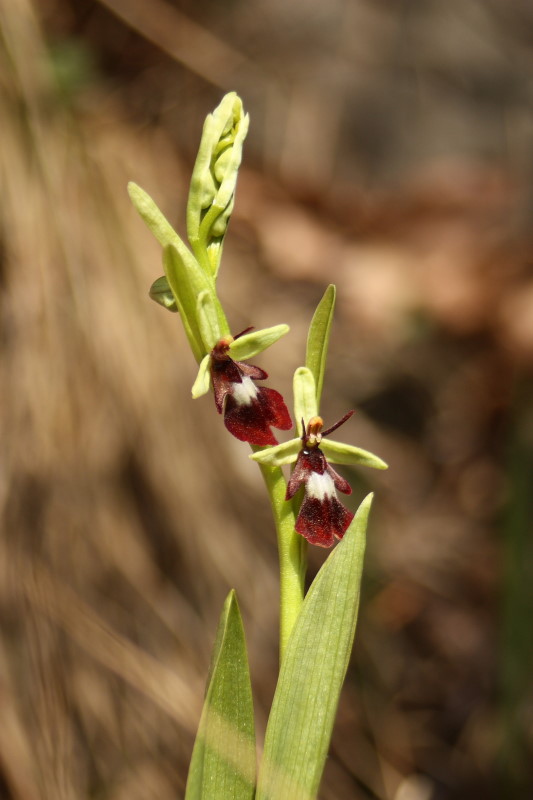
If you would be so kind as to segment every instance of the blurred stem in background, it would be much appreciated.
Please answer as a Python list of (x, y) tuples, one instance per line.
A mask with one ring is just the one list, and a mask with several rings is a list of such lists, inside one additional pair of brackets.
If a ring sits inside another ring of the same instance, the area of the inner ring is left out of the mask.
[(529, 376), (519, 382), (516, 390), (509, 451), (509, 502), (504, 531), (504, 571), (503, 624), (501, 656), (501, 701), (502, 741), (499, 762), (500, 796), (507, 798), (526, 798), (532, 765), (528, 757), (527, 730), (533, 702), (532, 668), (533, 664), (533, 495), (533, 378)]

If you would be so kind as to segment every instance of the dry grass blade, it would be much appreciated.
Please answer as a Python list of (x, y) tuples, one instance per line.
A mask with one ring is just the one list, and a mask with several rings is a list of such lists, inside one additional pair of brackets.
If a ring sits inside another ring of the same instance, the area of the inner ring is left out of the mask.
[(43, 566), (35, 563), (27, 566), (25, 574), (19, 574), (21, 590), (34, 612), (48, 617), (61, 626), (78, 645), (86, 650), (89, 655), (147, 696), (181, 725), (188, 729), (191, 720), (198, 716), (201, 707), (198, 700), (202, 693), (203, 681), (191, 672), (181, 676), (158, 661), (116, 632), (69, 588), (58, 583)]
[(257, 69), (253, 63), (223, 40), (194, 21), (178, 9), (160, 0), (142, 0), (133, 4), (127, 0), (99, 0), (100, 3), (119, 17), (127, 24), (189, 70), (213, 84), (223, 89), (229, 88), (239, 73), (256, 73)]

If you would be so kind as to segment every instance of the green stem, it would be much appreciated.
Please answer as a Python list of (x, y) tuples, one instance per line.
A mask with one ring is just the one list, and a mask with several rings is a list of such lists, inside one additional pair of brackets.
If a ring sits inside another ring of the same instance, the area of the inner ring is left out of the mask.
[(285, 501), (286, 483), (281, 468), (259, 465), (269, 494), (275, 522), (277, 534), (280, 569), (280, 662), (282, 661), (289, 638), (303, 603), (305, 586), (307, 541), (295, 531), (295, 515), (292, 502)]

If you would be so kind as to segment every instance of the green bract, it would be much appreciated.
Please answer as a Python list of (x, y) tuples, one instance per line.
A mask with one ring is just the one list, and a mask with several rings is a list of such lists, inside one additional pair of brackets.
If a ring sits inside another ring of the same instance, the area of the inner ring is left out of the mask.
[(328, 348), (336, 296), (336, 287), (331, 283), (327, 288), (315, 312), (310, 325), (307, 342), (306, 357), (306, 366), (311, 372), (315, 381), (316, 393), (316, 403), (319, 407), (321, 397), (327, 352)]
[(191, 180), (187, 209), (187, 235), (192, 248), (200, 264), (210, 274), (216, 277), (221, 259), (223, 242), (232, 210), (238, 171), (241, 161), (243, 143), (248, 130), (249, 116), (244, 114), (242, 102), (234, 91), (224, 97), (218, 107), (206, 118), (201, 141)]
[[(215, 292), (213, 281), (203, 272), (193, 255), (185, 247), (185, 252), (178, 251), (174, 245), (167, 245), (164, 250), (163, 262), (167, 279), (175, 298), (194, 356), (200, 362), (208, 349), (204, 342), (198, 316), (198, 299), (201, 294), (204, 299), (201, 307), (210, 307), (210, 317), (213, 313), (218, 321), (220, 332), (222, 336), (229, 334), (227, 322)], [(208, 301), (206, 295), (210, 296)]]
[(198, 322), (202, 339), (205, 347), (207, 351), (211, 351), (221, 336), (220, 326), (213, 294), (206, 290), (204, 290), (199, 293), (196, 306)]
[[(150, 290), (150, 296), (169, 310), (179, 310), (194, 355), (199, 362), (209, 347), (205, 345), (203, 333), (210, 342), (214, 333), (217, 338), (228, 334), (229, 330), (225, 316), (218, 300), (212, 275), (203, 271), (195, 257), (171, 226), (150, 196), (134, 183), (129, 183), (128, 190), (133, 204), (164, 249), (163, 259), (165, 275), (155, 281)], [(211, 331), (207, 335), (205, 318), (208, 313)], [(199, 305), (204, 312), (201, 323), (199, 317)], [(203, 298), (198, 305), (200, 294)]]
[(306, 425), (310, 419), (318, 415), (318, 406), (316, 396), (316, 387), (314, 378), (311, 370), (306, 367), (300, 367), (295, 371), (293, 381), (294, 403), (294, 411), (296, 427), (300, 438), (303, 434), (302, 425), (302, 419)]
[(134, 206), (162, 247), (172, 244), (179, 250), (183, 249), (187, 250), (186, 246), (152, 199), (143, 189), (133, 182), (128, 183), (128, 192), (131, 200)]

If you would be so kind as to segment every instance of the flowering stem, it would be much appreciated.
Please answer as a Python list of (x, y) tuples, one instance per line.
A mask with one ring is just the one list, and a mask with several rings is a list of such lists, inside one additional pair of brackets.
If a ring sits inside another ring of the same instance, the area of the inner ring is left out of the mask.
[(279, 467), (259, 465), (269, 494), (275, 522), (277, 534), (280, 568), (280, 661), (282, 661), (287, 643), (303, 603), (305, 587), (307, 541), (295, 531), (295, 516), (292, 503), (285, 500), (287, 486), (282, 471)]

